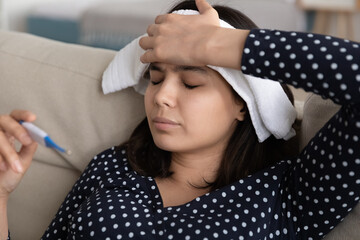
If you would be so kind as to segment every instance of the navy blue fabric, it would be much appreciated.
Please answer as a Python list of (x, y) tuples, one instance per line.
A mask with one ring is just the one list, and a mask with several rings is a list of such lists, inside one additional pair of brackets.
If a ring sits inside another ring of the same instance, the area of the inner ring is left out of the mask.
[(154, 179), (140, 175), (131, 169), (124, 149), (111, 148), (97, 155), (89, 164), (64, 201), (42, 239), (242, 239), (320, 239), (335, 227), (360, 200), (360, 150), (359, 146), (360, 128), (360, 69), (360, 44), (331, 37), (312, 34), (266, 30), (252, 30), (247, 40), (242, 60), (242, 69), (244, 73), (285, 83), (317, 93), (343, 106), (339, 111), (316, 135), (305, 148), (298, 157), (281, 161), (277, 164), (220, 189), (199, 197), (184, 205), (164, 208), (160, 194)]

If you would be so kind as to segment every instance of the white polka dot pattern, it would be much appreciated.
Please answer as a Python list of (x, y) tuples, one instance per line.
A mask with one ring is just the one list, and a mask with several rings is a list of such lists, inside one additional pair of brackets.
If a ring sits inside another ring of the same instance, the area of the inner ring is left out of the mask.
[[(294, 230), (301, 239), (319, 239), (335, 227), (356, 204), (359, 200), (360, 194), (360, 153), (359, 149), (360, 123), (360, 72), (358, 66), (360, 62), (360, 52), (359, 43), (322, 35), (271, 30), (252, 30), (244, 47), (252, 50), (248, 52), (244, 51), (242, 63), (244, 73), (275, 80), (311, 91), (331, 99), (342, 106), (341, 110), (319, 131), (295, 162), (288, 162), (292, 165), (284, 178), (287, 187), (283, 188), (287, 193), (289, 213), (296, 214), (296, 224), (294, 220)], [(261, 54), (266, 51), (266, 55)], [(261, 68), (261, 72), (256, 70)]]
[(360, 152), (359, 148), (360, 126), (359, 109), (360, 74), (358, 65), (360, 61), (359, 44), (352, 42), (315, 34), (262, 30), (252, 30), (246, 42), (242, 63), (244, 73), (273, 79), (315, 92), (332, 99), (343, 106), (341, 110), (322, 128), (298, 157), (290, 160), (284, 160), (270, 168), (265, 169), (223, 188), (199, 197), (184, 205), (164, 208), (156, 183), (152, 178), (139, 175), (130, 168), (124, 150), (115, 148), (109, 149), (100, 154), (93, 159), (64, 201), (42, 239), (320, 239), (338, 224), (360, 199)]

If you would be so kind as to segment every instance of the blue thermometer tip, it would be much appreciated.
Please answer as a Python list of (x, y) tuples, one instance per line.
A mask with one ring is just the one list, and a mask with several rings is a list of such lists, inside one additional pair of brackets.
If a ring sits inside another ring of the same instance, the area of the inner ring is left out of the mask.
[(47, 147), (53, 148), (60, 152), (65, 153), (69, 155), (71, 155), (71, 151), (67, 150), (64, 149), (57, 145), (48, 135), (48, 134), (33, 124), (32, 123), (20, 121), (20, 125), (21, 123), (28, 131), (31, 137), (36, 141), (40, 143), (41, 143)]
[(66, 152), (65, 149), (64, 149), (59, 146), (48, 136), (47, 136), (44, 138), (46, 146), (49, 147), (54, 148), (61, 152), (65, 153)]
[(71, 151), (67, 150), (64, 149), (59, 146), (48, 136), (47, 135), (44, 139), (46, 146), (49, 147), (53, 148), (63, 153), (65, 153), (69, 155), (71, 155)]

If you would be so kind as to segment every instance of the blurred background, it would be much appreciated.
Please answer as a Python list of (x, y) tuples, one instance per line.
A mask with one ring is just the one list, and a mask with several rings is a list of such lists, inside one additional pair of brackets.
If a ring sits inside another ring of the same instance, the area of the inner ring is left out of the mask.
[[(37, 35), (61, 41), (118, 50), (136, 37), (144, 33), (148, 25), (153, 22), (155, 16), (167, 12), (178, 0), (173, 0), (0, 0), (0, 29), (27, 32)], [(224, 4), (238, 9), (247, 15), (261, 28), (313, 32), (333, 35), (353, 40), (360, 41), (360, 12), (360, 0), (209, 0), (213, 4)]]

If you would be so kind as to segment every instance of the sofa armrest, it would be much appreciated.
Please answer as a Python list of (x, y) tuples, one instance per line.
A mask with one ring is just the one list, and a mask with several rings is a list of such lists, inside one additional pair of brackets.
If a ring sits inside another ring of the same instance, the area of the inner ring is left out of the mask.
[(339, 110), (340, 106), (335, 104), (330, 100), (324, 100), (321, 96), (310, 93), (306, 98), (304, 102), (303, 113), (300, 136), (300, 149), (303, 149), (310, 140), (310, 139), (314, 137), (317, 131), (319, 131), (322, 126)]
[(101, 80), (103, 72), (115, 55), (115, 51), (88, 47), (63, 43), (23, 33), (0, 31), (0, 114), (6, 114), (15, 109), (28, 109), (37, 115), (36, 125), (43, 129), (60, 145), (72, 151), (72, 155), (67, 156), (45, 147), (39, 146), (34, 158), (33, 163), (23, 180), (9, 199), (9, 227), (13, 239), (39, 239), (76, 179), (94, 155), (107, 148), (118, 144), (127, 139), (135, 126), (144, 118), (143, 97), (130, 89), (104, 96), (101, 89)]

